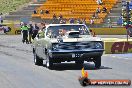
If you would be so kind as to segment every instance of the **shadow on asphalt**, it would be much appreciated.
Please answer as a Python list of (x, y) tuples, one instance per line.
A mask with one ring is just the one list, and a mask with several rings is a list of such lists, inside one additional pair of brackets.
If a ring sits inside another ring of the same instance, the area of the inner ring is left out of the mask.
[[(52, 68), (50, 69), (53, 70), (59, 71), (70, 70), (81, 70), (83, 66), (85, 70), (94, 70), (107, 69), (111, 69), (113, 68), (102, 66), (101, 65), (100, 69), (96, 69), (94, 65), (95, 64), (91, 64), (87, 63), (82, 65), (78, 65), (74, 63), (62, 63), (58, 64), (54, 64)], [(44, 64), (43, 67), (46, 67)]]

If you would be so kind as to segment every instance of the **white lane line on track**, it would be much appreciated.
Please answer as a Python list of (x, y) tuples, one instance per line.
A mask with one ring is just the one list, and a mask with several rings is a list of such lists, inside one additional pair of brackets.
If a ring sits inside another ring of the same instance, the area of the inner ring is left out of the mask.
[(123, 58), (126, 59), (130, 59), (128, 58)]
[(115, 56), (109, 55), (104, 55), (102, 56), (107, 56), (118, 59), (131, 60), (132, 60), (132, 58), (128, 57), (130, 58), (126, 57)]

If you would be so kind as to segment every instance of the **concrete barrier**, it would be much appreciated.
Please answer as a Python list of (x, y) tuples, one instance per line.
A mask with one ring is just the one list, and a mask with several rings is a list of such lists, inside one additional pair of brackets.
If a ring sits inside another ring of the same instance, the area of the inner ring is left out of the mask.
[(89, 28), (94, 32), (95, 32), (96, 35), (126, 35), (126, 33), (127, 33), (125, 28)]
[[(129, 39), (129, 41), (127, 41), (126, 39), (113, 39), (112, 38), (108, 40), (104, 40), (104, 49), (105, 49), (105, 54), (132, 53), (132, 39)], [(112, 40), (111, 39), (112, 39)]]

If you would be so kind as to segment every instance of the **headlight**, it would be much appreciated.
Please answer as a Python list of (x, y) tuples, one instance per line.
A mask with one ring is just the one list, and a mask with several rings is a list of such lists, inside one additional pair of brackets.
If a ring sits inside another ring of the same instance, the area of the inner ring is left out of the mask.
[(53, 50), (57, 50), (59, 46), (58, 44), (52, 44), (52, 48)]
[(98, 43), (100, 42), (96, 43), (95, 44), (95, 48), (98, 49), (102, 49), (103, 47), (102, 43)]

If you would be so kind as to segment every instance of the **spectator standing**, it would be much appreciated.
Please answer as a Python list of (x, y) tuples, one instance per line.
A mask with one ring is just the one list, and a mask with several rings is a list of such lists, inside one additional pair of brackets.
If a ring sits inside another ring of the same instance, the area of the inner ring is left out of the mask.
[(42, 28), (43, 29), (47, 28), (46, 27), (45, 22), (43, 22), (42, 24), (41, 22)]
[(29, 43), (33, 43), (31, 41), (33, 32), (33, 28), (32, 24), (29, 24)]
[(74, 18), (70, 18), (69, 22), (71, 23), (69, 24), (74, 24), (75, 21)]
[(59, 23), (61, 20), (63, 20), (63, 17), (61, 13), (58, 18)]
[(63, 19), (63, 24), (66, 24), (66, 19)]
[(90, 24), (94, 24), (94, 19), (91, 19), (90, 22)]
[(53, 19), (52, 24), (57, 23), (59, 23), (57, 18), (56, 14), (53, 14)]
[(60, 24), (65, 24), (66, 22), (63, 18), (61, 21), (60, 19)]
[(40, 14), (44, 14), (44, 10), (40, 10)]
[(0, 14), (0, 22), (2, 25), (3, 21), (2, 16)]
[(37, 12), (38, 11), (34, 10), (34, 14), (37, 14)]
[(53, 19), (57, 19), (56, 14), (53, 14)]
[[(123, 24), (123, 20), (121, 16), (120, 16), (117, 22), (117, 25), (122, 25)], [(131, 18), (131, 20), (132, 20), (132, 19)]]
[(107, 13), (107, 8), (104, 6), (102, 10), (102, 13)]
[(102, 0), (96, 0), (96, 1), (98, 5), (102, 5), (103, 4)]
[(25, 22), (21, 28), (23, 36), (22, 42), (24, 43), (26, 40), (26, 44), (28, 44), (28, 27), (26, 23)]
[(100, 13), (101, 11), (99, 7), (96, 9), (96, 13)]
[(108, 18), (108, 25), (110, 29), (112, 27), (112, 23), (111, 18), (112, 17)]
[(94, 24), (94, 19), (91, 19), (90, 22), (91, 28)]
[(36, 23), (33, 25), (33, 33), (32, 38), (34, 41), (34, 39), (38, 33), (39, 28)]
[(49, 10), (45, 10), (45, 13), (48, 14), (49, 14)]
[(63, 17), (61, 13), (59, 16), (59, 19), (62, 19)]
[(78, 17), (77, 22), (77, 24), (81, 24), (81, 21)]
[(83, 18), (82, 20), (82, 24), (86, 24), (86, 18)]

